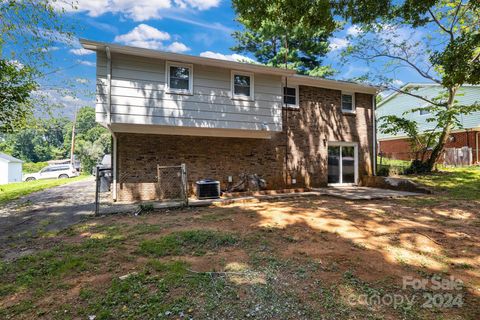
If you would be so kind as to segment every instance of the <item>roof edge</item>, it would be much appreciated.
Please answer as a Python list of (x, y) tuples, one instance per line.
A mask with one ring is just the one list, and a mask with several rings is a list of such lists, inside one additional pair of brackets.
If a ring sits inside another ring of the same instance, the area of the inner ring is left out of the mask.
[(262, 73), (288, 76), (296, 74), (296, 70), (285, 69), (272, 67), (261, 65), (211, 58), (175, 53), (156, 50), (122, 45), (96, 41), (80, 38), (79, 41), (84, 49), (96, 51), (103, 51), (107, 46), (113, 52), (149, 57), (176, 61), (183, 62), (187, 62), (199, 64), (243, 70)]
[(288, 79), (294, 82), (294, 84), (314, 86), (325, 88), (327, 89), (342, 90), (348, 91), (349, 90), (360, 93), (373, 94), (377, 94), (381, 88), (379, 87), (354, 82), (335, 80), (309, 76), (297, 74)]

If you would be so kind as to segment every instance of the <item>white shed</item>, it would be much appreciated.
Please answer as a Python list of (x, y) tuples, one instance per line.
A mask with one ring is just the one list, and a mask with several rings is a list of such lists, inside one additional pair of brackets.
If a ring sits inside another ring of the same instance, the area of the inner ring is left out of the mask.
[(0, 152), (0, 185), (15, 182), (22, 182), (22, 165), (23, 161), (6, 154)]

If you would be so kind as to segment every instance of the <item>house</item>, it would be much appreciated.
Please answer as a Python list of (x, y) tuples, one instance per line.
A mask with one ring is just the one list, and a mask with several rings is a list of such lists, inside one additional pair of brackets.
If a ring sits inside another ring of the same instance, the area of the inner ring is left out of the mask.
[(377, 88), (354, 83), (297, 75), (294, 71), (255, 64), (228, 61), (85, 40), (81, 40), (83, 47), (97, 52), (97, 91), (96, 120), (110, 130), (113, 138), (112, 164), (113, 170), (113, 198), (124, 201), (156, 199), (157, 195), (157, 165), (165, 166), (185, 164), (188, 172), (188, 184), (191, 191), (197, 180), (208, 178), (219, 180), (223, 189), (236, 182), (241, 173), (257, 174), (266, 180), (268, 189), (275, 189), (326, 186), (330, 184), (359, 184), (363, 176), (374, 174), (374, 105)]
[[(429, 106), (424, 100), (409, 95), (396, 92), (392, 94), (379, 103), (376, 110), (377, 117), (380, 126), (381, 116), (390, 115), (396, 115), (407, 119), (416, 121), (419, 127), (420, 132), (434, 129), (437, 123), (433, 122), (428, 122), (429, 114), (427, 111), (423, 110), (412, 113), (408, 113), (409, 110)], [(479, 163), (480, 116), (480, 112), (474, 112), (460, 118), (462, 127), (457, 127), (453, 129), (445, 148), (456, 148), (467, 147), (472, 148), (473, 161)], [(408, 160), (415, 159), (415, 155), (411, 150), (408, 137), (404, 135), (391, 136), (378, 132), (378, 151), (383, 153), (386, 157), (401, 160)], [(402, 90), (413, 90), (412, 93), (429, 99), (437, 97), (442, 91), (442, 87), (437, 84), (415, 83), (405, 84)], [(456, 98), (458, 104), (465, 105), (471, 105), (475, 103), (480, 103), (480, 86), (466, 85), (459, 89)]]
[(22, 165), (23, 161), (6, 154), (0, 152), (0, 185), (15, 182), (22, 182)]

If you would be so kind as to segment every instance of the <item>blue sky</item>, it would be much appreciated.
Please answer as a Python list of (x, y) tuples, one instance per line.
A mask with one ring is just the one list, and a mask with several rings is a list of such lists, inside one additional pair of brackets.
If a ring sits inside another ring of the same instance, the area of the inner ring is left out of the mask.
[[(242, 26), (234, 21), (235, 17), (230, 1), (222, 0), (138, 0), (134, 1), (122, 0), (78, 0), (78, 8), (74, 10), (68, 6), (63, 6), (67, 11), (65, 18), (68, 23), (75, 26), (75, 35), (80, 38), (131, 45), (195, 55), (228, 59), (238, 59), (229, 48), (235, 44), (230, 34), (235, 30), (239, 30)], [(66, 106), (68, 116), (77, 105), (93, 105), (95, 86), (95, 53), (81, 49), (79, 42), (67, 45), (60, 43), (51, 49), (55, 62), (55, 67), (61, 70), (45, 80), (46, 84), (72, 79), (79, 86), (76, 97), (71, 96), (52, 95), (52, 100)], [(325, 63), (330, 64), (339, 71), (336, 79), (346, 79), (362, 75), (372, 67), (361, 62), (357, 62), (343, 66), (338, 64), (338, 53), (348, 44), (347, 35), (355, 35), (356, 29), (350, 25), (338, 32), (331, 39), (331, 52), (326, 56)], [(424, 81), (408, 70), (403, 70), (396, 75), (398, 83)]]

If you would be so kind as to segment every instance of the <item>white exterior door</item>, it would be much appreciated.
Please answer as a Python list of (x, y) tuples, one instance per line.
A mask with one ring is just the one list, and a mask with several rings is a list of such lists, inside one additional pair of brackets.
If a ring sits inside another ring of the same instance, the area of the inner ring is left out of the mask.
[(357, 143), (339, 142), (329, 142), (328, 147), (328, 185), (355, 185), (358, 181), (358, 147)]

